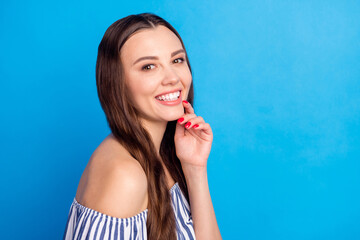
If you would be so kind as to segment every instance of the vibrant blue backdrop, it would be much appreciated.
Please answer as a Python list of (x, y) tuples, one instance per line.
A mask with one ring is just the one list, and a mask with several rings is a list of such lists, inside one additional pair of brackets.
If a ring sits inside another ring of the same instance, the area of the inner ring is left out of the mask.
[(360, 1), (350, 1), (201, 1), (8, 1), (2, 0), (0, 4), (0, 90), (1, 113), (0, 122), (0, 177), (1, 239), (60, 239), (63, 233), (70, 205), (75, 195), (78, 182), (92, 152), (110, 132), (97, 97), (95, 81), (95, 65), (98, 45), (107, 27), (118, 19), (134, 13), (151, 12), (159, 15), (172, 23), (184, 39), (194, 74), (196, 112), (212, 125), (214, 133), (213, 149), (208, 164), (210, 190), (219, 226), (224, 239), (360, 239), (360, 13)]

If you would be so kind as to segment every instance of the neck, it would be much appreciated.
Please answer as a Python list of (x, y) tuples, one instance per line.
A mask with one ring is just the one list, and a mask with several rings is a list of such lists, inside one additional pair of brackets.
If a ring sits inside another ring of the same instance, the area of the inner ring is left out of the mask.
[(159, 154), (160, 150), (160, 146), (166, 129), (167, 124), (168, 123), (164, 121), (160, 122), (161, 121), (157, 122), (147, 121), (143, 120), (142, 123), (144, 128), (148, 131), (151, 136), (153, 142), (157, 153)]

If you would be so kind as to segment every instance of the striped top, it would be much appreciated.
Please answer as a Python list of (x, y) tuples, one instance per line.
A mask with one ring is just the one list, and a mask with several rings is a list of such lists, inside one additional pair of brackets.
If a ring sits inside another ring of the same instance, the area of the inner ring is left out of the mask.
[[(88, 239), (93, 240), (102, 240), (106, 239), (117, 240), (140, 240), (147, 239), (146, 219), (147, 219), (148, 208), (134, 216), (127, 218), (118, 218), (110, 216), (86, 207), (77, 202), (74, 197), (69, 213), (63, 238), (65, 240), (75, 239), (82, 240)], [(189, 205), (177, 182), (176, 182), (170, 190), (172, 206), (175, 214), (177, 239), (180, 240), (196, 239), (194, 231), (192, 218)]]

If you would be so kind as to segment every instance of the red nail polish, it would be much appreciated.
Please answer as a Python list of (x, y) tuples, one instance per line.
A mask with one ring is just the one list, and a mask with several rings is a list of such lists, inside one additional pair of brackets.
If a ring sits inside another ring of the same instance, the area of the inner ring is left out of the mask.
[(192, 127), (195, 128), (200, 127), (198, 126), (200, 125), (196, 124)]
[(186, 104), (187, 104), (189, 103), (185, 100), (182, 101)]
[(184, 120), (183, 116), (182, 118), (178, 119), (179, 124), (180, 123)]
[(185, 128), (189, 128), (191, 124), (191, 122), (188, 122), (185, 126)]

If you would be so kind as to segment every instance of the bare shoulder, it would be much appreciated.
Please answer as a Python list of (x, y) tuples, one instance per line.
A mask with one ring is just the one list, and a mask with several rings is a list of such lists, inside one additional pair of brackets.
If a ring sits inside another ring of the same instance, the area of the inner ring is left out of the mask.
[(80, 180), (76, 195), (76, 199), (80, 204), (97, 211), (118, 218), (125, 218), (133, 216), (147, 209), (148, 198), (147, 191), (147, 180), (146, 175), (139, 162), (132, 157), (116, 140), (111, 134), (98, 146), (92, 155), (88, 163)]

